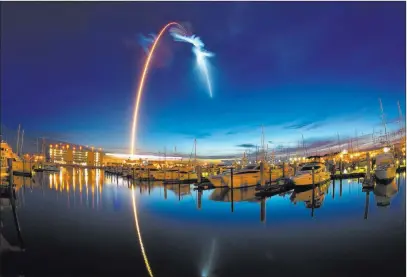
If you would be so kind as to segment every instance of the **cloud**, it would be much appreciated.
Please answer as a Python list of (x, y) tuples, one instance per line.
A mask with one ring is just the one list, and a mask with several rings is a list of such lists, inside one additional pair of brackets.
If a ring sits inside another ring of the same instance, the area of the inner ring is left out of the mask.
[(236, 145), (237, 147), (248, 148), (256, 148), (256, 145), (248, 143), (246, 143), (242, 144)]
[(301, 122), (299, 123), (292, 124), (284, 127), (286, 128), (284, 129), (300, 129), (305, 127), (310, 126), (315, 123), (311, 122)]
[(212, 136), (212, 134), (208, 132), (181, 132), (179, 133), (185, 135), (187, 139), (204, 139)]
[(231, 135), (238, 134), (238, 132), (236, 131), (229, 131), (224, 135)]

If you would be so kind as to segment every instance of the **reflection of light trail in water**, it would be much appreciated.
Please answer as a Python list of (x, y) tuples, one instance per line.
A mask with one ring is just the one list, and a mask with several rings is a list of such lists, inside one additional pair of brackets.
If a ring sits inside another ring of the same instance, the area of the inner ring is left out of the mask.
[(204, 267), (201, 274), (202, 277), (208, 277), (210, 273), (212, 266), (213, 257), (215, 253), (216, 241), (216, 239), (213, 239), (212, 241), (210, 255), (209, 254), (209, 259), (207, 263)]
[(142, 239), (139, 225), (138, 220), (137, 210), (136, 203), (136, 199), (135, 195), (134, 186), (132, 186), (132, 197), (133, 211), (135, 220), (136, 228), (140, 245), (142, 253), (147, 270), (150, 276), (153, 276), (152, 270), (151, 270), (146, 253), (144, 247)]
[(175, 22), (170, 22), (161, 29), (161, 30), (154, 41), (154, 42), (150, 50), (144, 65), (142, 73), (137, 92), (137, 96), (136, 101), (133, 118), (132, 128), (131, 145), (131, 153), (132, 157), (135, 153), (135, 138), (137, 127), (137, 122), (138, 112), (140, 104), (141, 95), (143, 91), (144, 83), (147, 76), (147, 75), (151, 60), (156, 48), (159, 41), (162, 36), (168, 28), (169, 27), (173, 25), (177, 25), (178, 26), (183, 30), (183, 28), (179, 23)]

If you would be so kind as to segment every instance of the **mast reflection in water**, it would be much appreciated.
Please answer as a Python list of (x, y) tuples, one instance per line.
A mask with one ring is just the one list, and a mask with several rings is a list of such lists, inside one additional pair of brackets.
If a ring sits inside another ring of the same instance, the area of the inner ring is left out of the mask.
[[(263, 199), (256, 198), (254, 188), (238, 189), (219, 189), (194, 192), (192, 185), (174, 185), (164, 186), (159, 182), (129, 184), (128, 180), (91, 169), (62, 169), (61, 173), (38, 173), (31, 179), (16, 176), (16, 206), (26, 250), (20, 258), (7, 260), (7, 268), (18, 268), (20, 275), (37, 276), (83, 275), (88, 276), (153, 276), (152, 267), (156, 276), (252, 276), (269, 276), (271, 269), (275, 275), (295, 276), (310, 272), (317, 276), (358, 276), (365, 275), (396, 276), (405, 274), (405, 173), (400, 174), (395, 180), (386, 184), (377, 184), (372, 191), (362, 191), (362, 184), (356, 180), (344, 180), (319, 186), (314, 189), (293, 191)], [(13, 242), (13, 223), (5, 215), (2, 234), (8, 241)], [(390, 267), (376, 267), (384, 263), (390, 263)], [(312, 254), (303, 254), (306, 249), (312, 250)], [(343, 266), (338, 266), (339, 259)]]

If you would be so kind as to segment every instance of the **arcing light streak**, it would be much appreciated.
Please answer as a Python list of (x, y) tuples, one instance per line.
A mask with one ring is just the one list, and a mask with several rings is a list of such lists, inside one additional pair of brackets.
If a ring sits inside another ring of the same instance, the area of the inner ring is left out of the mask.
[(132, 197), (133, 211), (135, 220), (136, 228), (140, 245), (142, 253), (147, 270), (150, 276), (153, 277), (153, 274), (150, 266), (148, 260), (144, 247), (142, 239), (139, 225), (138, 220), (137, 210), (135, 196), (134, 186), (132, 186)]
[(190, 43), (194, 46), (193, 49), (193, 53), (196, 55), (197, 61), (198, 66), (205, 77), (210, 95), (211, 98), (212, 96), (212, 87), (209, 75), (208, 66), (206, 60), (206, 58), (214, 56), (214, 54), (206, 51), (202, 48), (204, 48), (204, 44), (200, 38), (194, 35), (190, 36), (188, 36), (184, 35), (182, 31), (179, 31), (175, 28), (174, 28), (170, 30), (171, 35), (173, 36), (175, 41), (185, 42)]
[(141, 95), (142, 94), (145, 81), (151, 61), (153, 55), (158, 43), (160, 39), (167, 29), (169, 27), (173, 25), (175, 25), (183, 29), (183, 28), (179, 23), (175, 22), (170, 22), (161, 29), (161, 30), (154, 41), (154, 42), (149, 52), (146, 60), (144, 65), (142, 73), (137, 92), (137, 96), (136, 100), (134, 113), (133, 118), (132, 130), (131, 145), (131, 155), (134, 155), (135, 145), (135, 138), (137, 126), (137, 120), (140, 103)]

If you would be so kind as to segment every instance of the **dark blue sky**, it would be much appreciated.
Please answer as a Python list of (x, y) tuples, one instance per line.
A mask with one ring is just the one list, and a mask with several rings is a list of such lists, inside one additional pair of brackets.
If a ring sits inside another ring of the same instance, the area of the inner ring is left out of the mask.
[(2, 122), (11, 129), (21, 123), (28, 134), (41, 135), (83, 144), (92, 144), (116, 152), (127, 152), (129, 141), (136, 86), (145, 54), (139, 43), (139, 34), (157, 33), (168, 21), (186, 22), (193, 33), (201, 37), (207, 49), (217, 55), (210, 59), (214, 91), (214, 97), (210, 99), (205, 86), (197, 76), (194, 57), (190, 45), (173, 41), (167, 33), (160, 44), (143, 95), (139, 121), (138, 148), (151, 151), (163, 151), (164, 147), (190, 153), (194, 138), (198, 138), (198, 154), (227, 154), (241, 152), (240, 144), (260, 144), (260, 124), (265, 126), (266, 141), (297, 143), (303, 133), (306, 139), (324, 141), (339, 134), (344, 137), (380, 128), (380, 113), (378, 100), (381, 96), (389, 122), (397, 117), (397, 100), (405, 108), (405, 41), (405, 2), (363, 2), (268, 2), (254, 3), (212, 2), (190, 3), (127, 2), (115, 3), (6, 3), (2, 2), (1, 62)]

